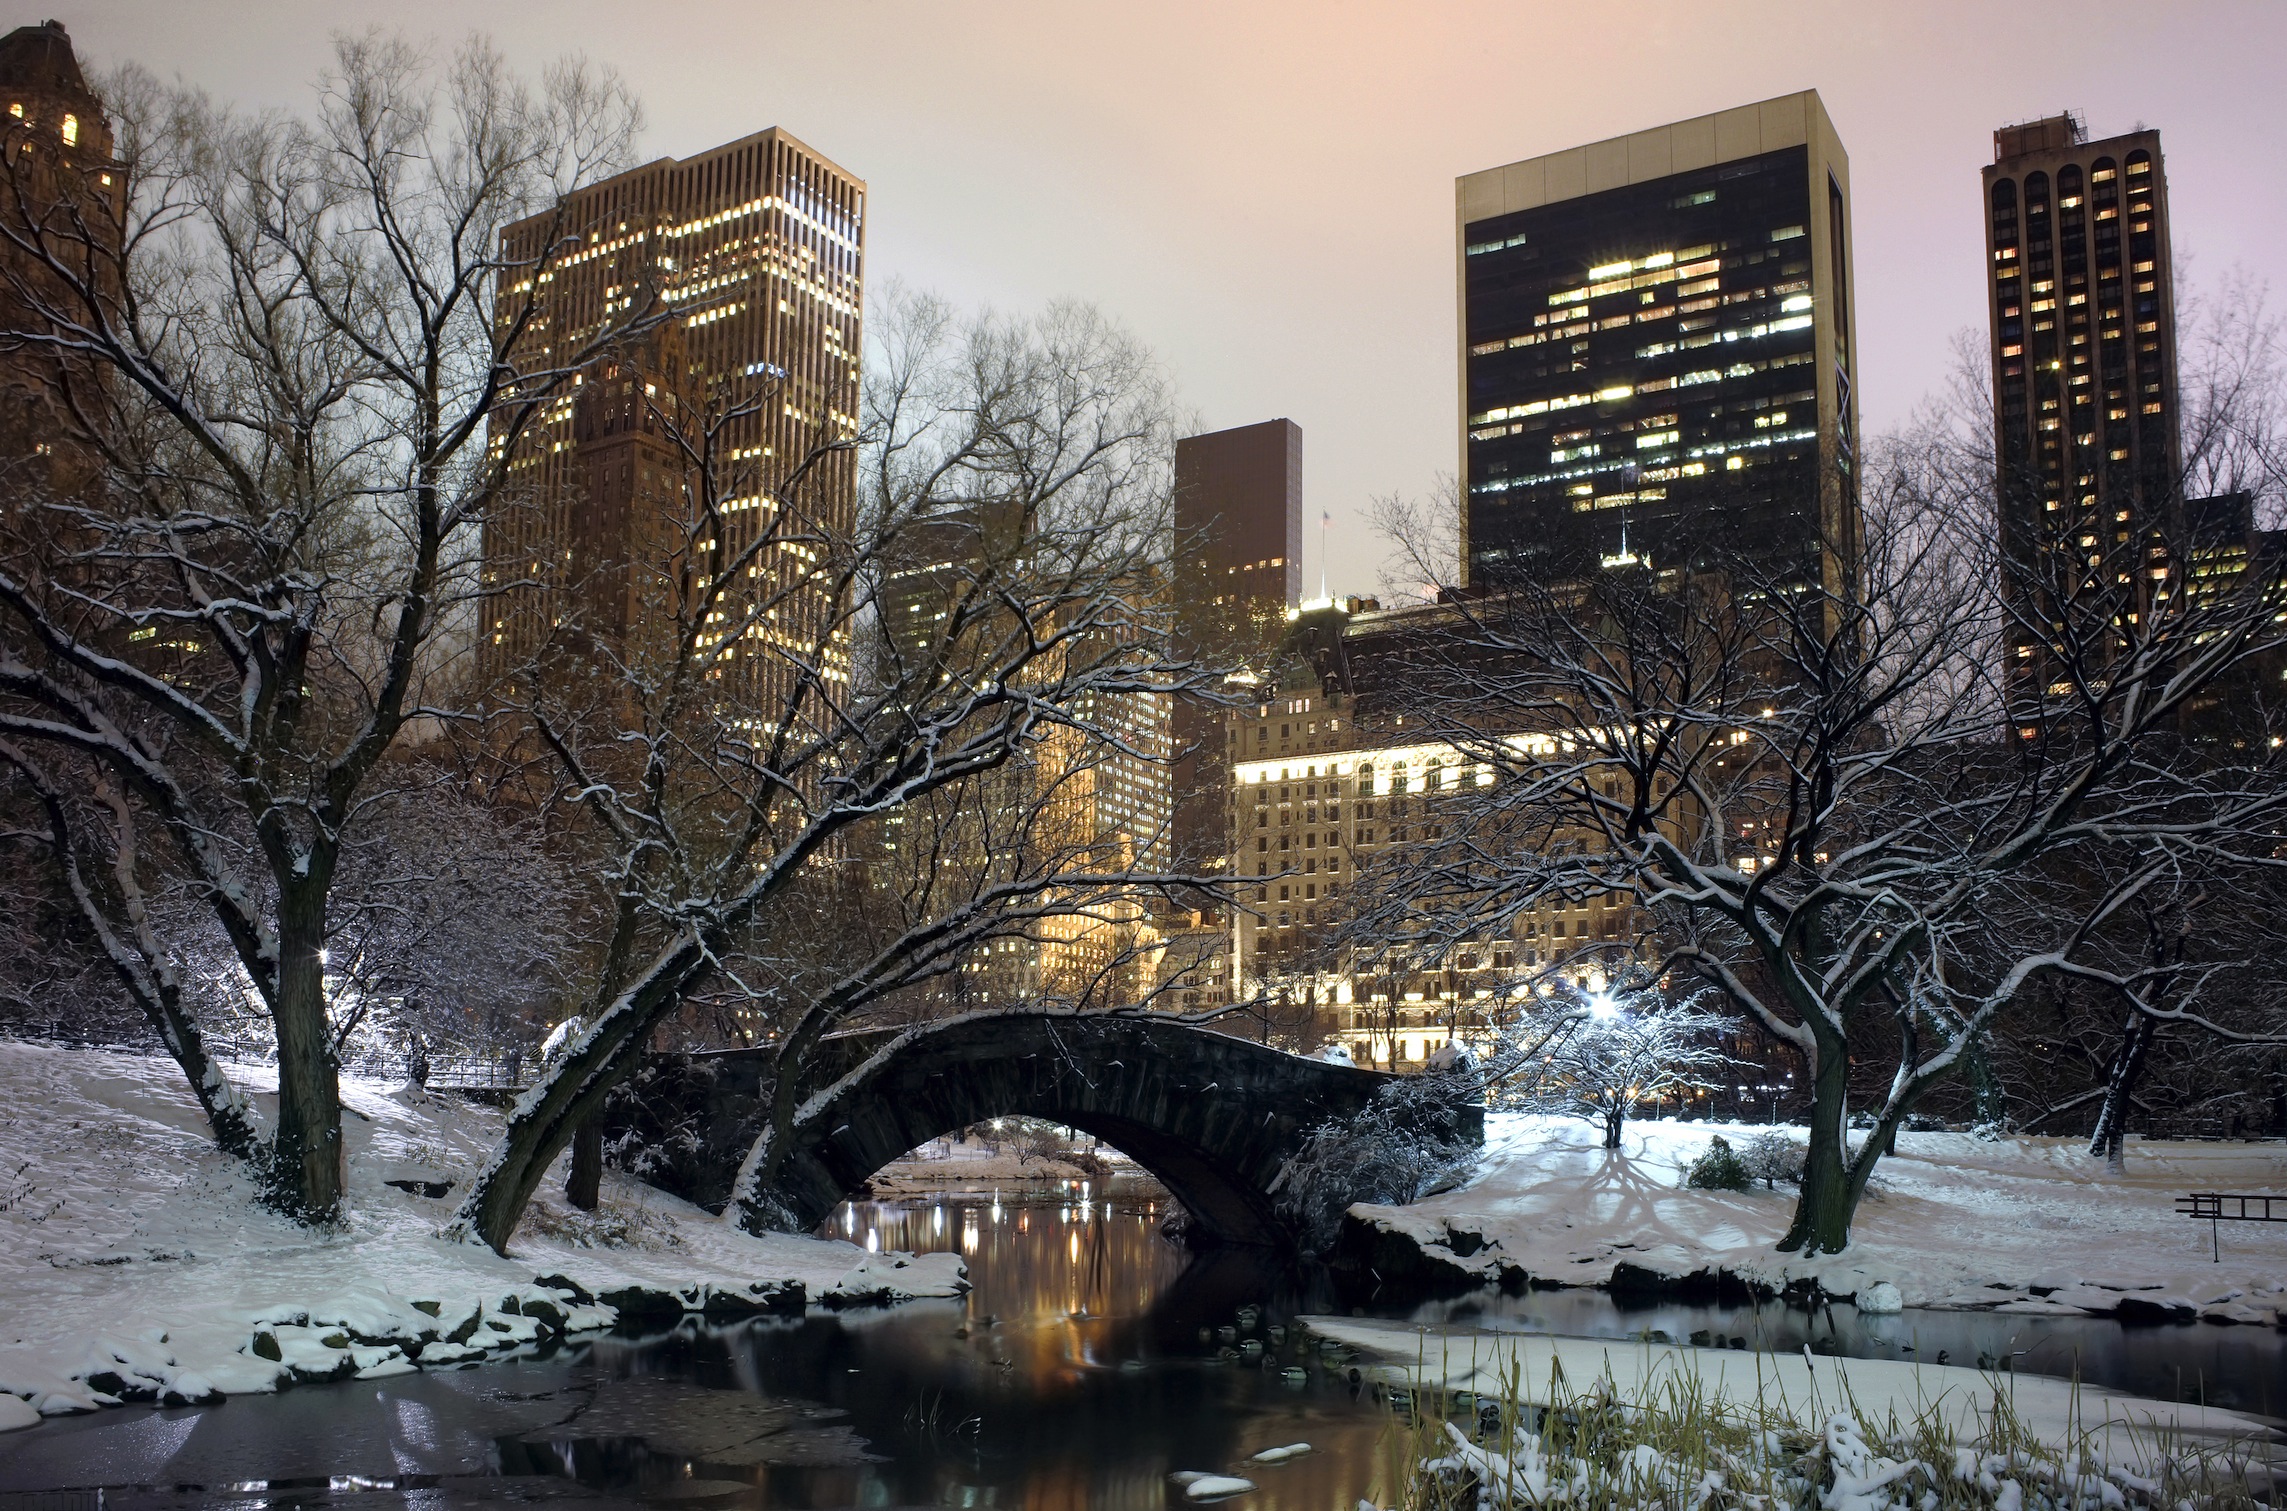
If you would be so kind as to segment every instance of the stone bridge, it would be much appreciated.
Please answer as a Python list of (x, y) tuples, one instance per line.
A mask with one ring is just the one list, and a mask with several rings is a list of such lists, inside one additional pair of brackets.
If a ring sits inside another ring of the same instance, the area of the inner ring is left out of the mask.
[[(820, 1071), (772, 1195), (804, 1229), (816, 1225), (883, 1166), (931, 1139), (999, 1116), (1028, 1116), (1071, 1126), (1121, 1150), (1162, 1181), (1192, 1216), (1199, 1237), (1229, 1243), (1280, 1244), (1289, 1241), (1268, 1193), (1309, 1130), (1329, 1118), (1355, 1116), (1392, 1077), (1384, 1073), (1304, 1058), (1164, 1016), (1010, 1012), (978, 1015), (855, 1044)], [(765, 1125), (770, 1052), (758, 1050), (663, 1058), (615, 1104), (614, 1132), (632, 1126), (666, 1156), (645, 1177), (710, 1209), (721, 1211)], [(1482, 1140), (1482, 1109), (1460, 1103), (1424, 1132)]]

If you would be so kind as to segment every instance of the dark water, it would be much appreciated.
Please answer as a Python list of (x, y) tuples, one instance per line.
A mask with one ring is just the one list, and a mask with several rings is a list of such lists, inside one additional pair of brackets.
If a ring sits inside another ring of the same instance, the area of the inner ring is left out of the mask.
[[(740, 1476), (721, 1464), (693, 1463), (693, 1476), (748, 1478), (762, 1487), (751, 1504), (777, 1506), (1167, 1507), (1171, 1471), (1238, 1473), (1258, 1484), (1248, 1508), (1351, 1508), (1362, 1498), (1395, 1499), (1388, 1412), (1298, 1336), (1271, 1337), (1296, 1310), (1329, 1300), (1258, 1254), (1228, 1253), (1196, 1261), (1158, 1233), (1164, 1212), (1151, 1188), (1115, 1188), (1078, 1186), (846, 1206), (821, 1231), (881, 1250), (959, 1250), (968, 1260), (975, 1289), (959, 1301), (912, 1303), (885, 1311), (758, 1322), (730, 1330), (689, 1329), (670, 1339), (593, 1344), (592, 1365), (610, 1373), (743, 1387), (825, 1405), (867, 1448), (866, 1462), (767, 1466)], [(685, 1467), (671, 1454), (613, 1467), (643, 1486), (670, 1487)], [(1247, 1464), (1256, 1451), (1301, 1442), (1313, 1452), (1275, 1467)], [(614, 1483), (614, 1473), (586, 1474), (576, 1451), (560, 1461), (594, 1485)], [(1241, 1334), (1238, 1311), (1249, 1303), (1264, 1309), (1251, 1331)], [(1228, 1345), (1200, 1328), (1232, 1327)]]
[[(1191, 1257), (1161, 1236), (1154, 1187), (1072, 1185), (850, 1205), (824, 1231), (879, 1250), (959, 1250), (976, 1287), (963, 1299), (716, 1327), (692, 1321), (653, 1336), (588, 1339), (480, 1368), (304, 1389), (207, 1410), (107, 1412), (0, 1439), (0, 1511), (37, 1506), (470, 1505), (545, 1500), (594, 1505), (1062, 1507), (1164, 1507), (1183, 1504), (1166, 1477), (1179, 1469), (1243, 1474), (1260, 1488), (1234, 1505), (1271, 1511), (1391, 1503), (1406, 1437), (1344, 1363), (1270, 1334), (1300, 1312), (1351, 1309), (1437, 1326), (1629, 1337), (1656, 1330), (1681, 1343), (1698, 1331), (1763, 1347), (2000, 1366), (2277, 1415), (2287, 1414), (2287, 1334), (2205, 1325), (2128, 1329), (2107, 1321), (1939, 1312), (1864, 1319), (1851, 1310), (1620, 1304), (1596, 1291), (1541, 1291), (1423, 1303), (1333, 1294), (1331, 1287), (1247, 1252)], [(1248, 1464), (1260, 1449), (1301, 1441), (1314, 1451), (1280, 1466)], [(1238, 1331), (1245, 1306), (1262, 1308), (1252, 1334)]]

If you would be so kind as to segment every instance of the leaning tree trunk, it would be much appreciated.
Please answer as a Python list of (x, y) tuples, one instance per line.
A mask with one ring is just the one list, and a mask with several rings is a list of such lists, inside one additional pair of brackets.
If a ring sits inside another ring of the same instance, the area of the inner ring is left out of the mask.
[(147, 1014), (169, 1052), (187, 1078), (207, 1118), (219, 1148), (231, 1156), (258, 1165), (263, 1154), (252, 1114), (235, 1086), (209, 1052), (194, 1018), (181, 1007), (179, 987), (171, 981), (159, 985), (160, 1003)]
[(489, 1162), (479, 1171), (448, 1232), (481, 1242), (502, 1254), (550, 1165), (587, 1121), (600, 1117), (611, 1088), (635, 1069), (651, 1031), (703, 972), (719, 943), (688, 936), (664, 953), (564, 1052), (540, 1082), (524, 1094)]
[(1844, 1044), (1820, 1036), (1811, 1076), (1813, 1099), (1805, 1170), (1790, 1228), (1777, 1247), (1782, 1251), (1812, 1255), (1841, 1252), (1847, 1245), (1860, 1182), (1854, 1184), (1846, 1142), (1848, 1058)]
[(279, 1063), (278, 1121), (271, 1156), (272, 1199), (303, 1222), (328, 1222), (339, 1215), (343, 1196), (343, 1156), (338, 1075), (323, 982), (324, 887), (311, 885), (290, 889), (280, 898), (278, 982), (273, 1011)]
[(2103, 1158), (2113, 1173), (2124, 1171), (2124, 1132), (2134, 1092), (2139, 1082), (2158, 1028), (2154, 1021), (2141, 1012), (2132, 1012), (2108, 1068), (2105, 1088), (2090, 1143), (2090, 1155)]

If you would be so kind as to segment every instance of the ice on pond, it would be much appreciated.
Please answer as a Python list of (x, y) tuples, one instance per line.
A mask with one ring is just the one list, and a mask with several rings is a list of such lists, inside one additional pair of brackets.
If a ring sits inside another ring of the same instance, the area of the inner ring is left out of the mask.
[(1211, 1501), (1253, 1491), (1257, 1488), (1253, 1482), (1246, 1479), (1197, 1471), (1182, 1471), (1170, 1475), (1170, 1480), (1182, 1489), (1187, 1499), (1194, 1501)]

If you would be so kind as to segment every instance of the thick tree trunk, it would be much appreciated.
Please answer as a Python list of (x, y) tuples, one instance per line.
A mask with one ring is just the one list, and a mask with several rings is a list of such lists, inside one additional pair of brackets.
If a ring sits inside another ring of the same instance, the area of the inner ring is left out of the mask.
[(1616, 1150), (1621, 1148), (1625, 1114), (1625, 1107), (1615, 1106), (1606, 1110), (1604, 1121), (1604, 1134), (1603, 1147), (1608, 1150)]
[(1804, 1175), (1791, 1225), (1778, 1247), (1782, 1251), (1812, 1255), (1841, 1252), (1847, 1245), (1856, 1199), (1846, 1142), (1848, 1061), (1845, 1045), (1821, 1043), (1812, 1078), (1813, 1102)]
[(756, 1234), (777, 1231), (785, 1226), (783, 1206), (774, 1198), (774, 1188), (792, 1142), (801, 1060), (790, 1040), (783, 1044), (773, 1066), (770, 1121), (758, 1147), (751, 1155), (751, 1166), (734, 1195), (741, 1227)]
[(292, 890), (280, 899), (278, 989), (273, 1005), (279, 1064), (278, 1122), (271, 1157), (272, 1199), (303, 1222), (327, 1222), (339, 1217), (343, 1191), (343, 1157), (338, 1078), (323, 983), (324, 888), (312, 886)]
[(2090, 1155), (2103, 1158), (2116, 1174), (2124, 1170), (2124, 1135), (2133, 1095), (2146, 1063), (2158, 1026), (2143, 1013), (2132, 1012), (2108, 1068), (2106, 1084), (2090, 1144)]
[(566, 1198), (570, 1205), (584, 1211), (594, 1211), (600, 1203), (600, 1183), (603, 1162), (601, 1119), (591, 1116), (579, 1125), (573, 1137), (571, 1166), (566, 1185)]

